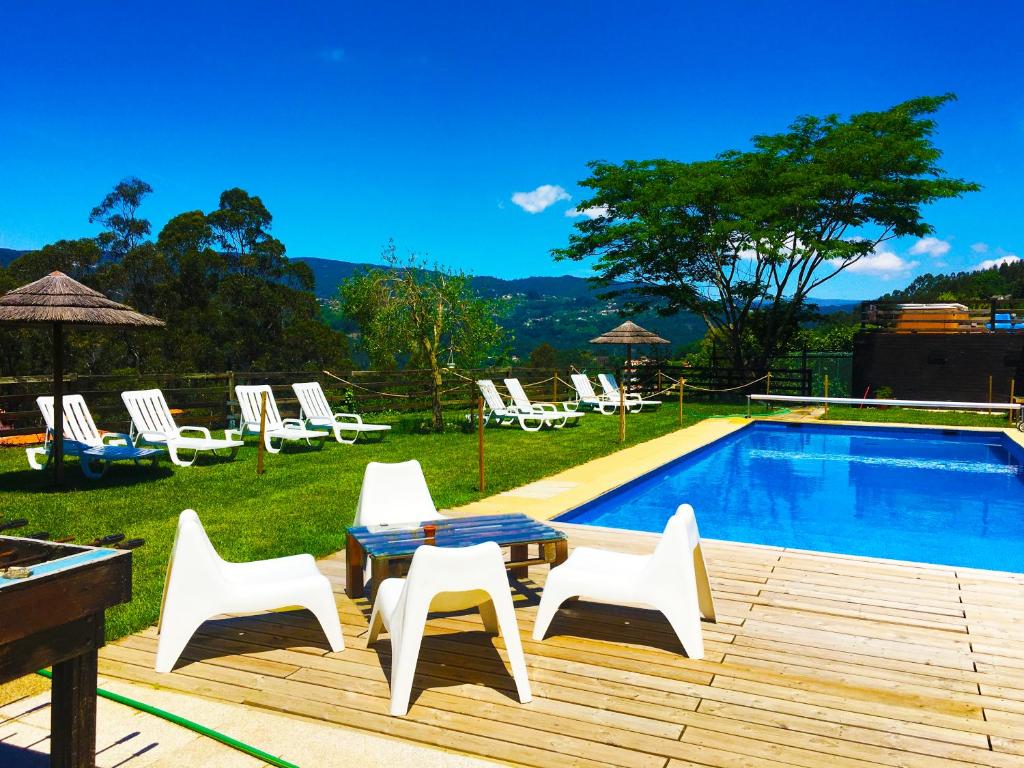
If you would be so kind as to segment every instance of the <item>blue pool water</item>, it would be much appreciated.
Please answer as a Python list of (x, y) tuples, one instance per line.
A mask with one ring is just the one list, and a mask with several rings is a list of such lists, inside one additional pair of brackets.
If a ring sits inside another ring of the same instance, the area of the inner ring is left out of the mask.
[(702, 537), (977, 568), (1024, 571), (1024, 451), (1001, 433), (952, 430), (801, 425), (758, 422), (675, 461), (560, 517), (562, 521), (659, 533), (679, 503), (693, 505)]

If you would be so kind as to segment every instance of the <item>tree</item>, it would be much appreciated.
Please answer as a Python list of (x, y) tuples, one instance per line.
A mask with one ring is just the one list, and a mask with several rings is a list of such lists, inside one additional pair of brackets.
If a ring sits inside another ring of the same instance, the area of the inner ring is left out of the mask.
[(413, 254), (402, 261), (391, 241), (382, 252), (385, 267), (368, 269), (344, 281), (338, 291), (342, 311), (359, 325), (362, 344), (376, 368), (396, 368), (403, 361), (429, 369), (433, 430), (443, 432), (441, 355), (450, 352), (458, 362), (467, 367), (476, 365), (496, 349), (503, 340), (504, 332), (494, 318), (499, 315), (500, 303), (482, 298), (475, 293), (466, 274), (435, 266), (432, 270)]
[(687, 163), (663, 160), (590, 163), (592, 175), (580, 183), (594, 194), (577, 207), (605, 213), (578, 223), (567, 247), (553, 251), (556, 259), (596, 259), (597, 280), (609, 288), (608, 296), (624, 296), (631, 311), (652, 307), (665, 316), (687, 309), (702, 317), (739, 371), (761, 373), (790, 343), (807, 311), (808, 294), (871, 254), (881, 244), (898, 236), (925, 236), (933, 231), (920, 214), (924, 205), (979, 189), (974, 183), (945, 176), (937, 163), (942, 153), (931, 143), (936, 124), (930, 117), (953, 95), (913, 99), (884, 111), (860, 113), (844, 121), (837, 116), (798, 118), (784, 134), (754, 136), (751, 151), (727, 151), (713, 160)]
[(106, 254), (113, 259), (120, 259), (139, 244), (150, 234), (151, 226), (148, 220), (140, 218), (136, 215), (144, 197), (153, 191), (149, 184), (135, 177), (129, 177), (118, 183), (90, 213), (88, 222), (101, 224), (108, 230), (98, 235), (97, 242)]
[(550, 343), (543, 342), (531, 351), (529, 361), (532, 368), (550, 369), (556, 366), (557, 351)]

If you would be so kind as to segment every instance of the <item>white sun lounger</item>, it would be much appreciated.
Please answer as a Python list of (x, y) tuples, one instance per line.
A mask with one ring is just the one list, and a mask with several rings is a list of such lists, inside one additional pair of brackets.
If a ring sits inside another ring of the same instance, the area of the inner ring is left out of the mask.
[[(364, 423), (359, 414), (332, 411), (322, 387), (318, 381), (302, 383), (294, 383), (292, 387), (300, 404), (300, 418), (309, 428), (330, 429), (339, 443), (354, 444), (361, 434), (376, 433), (382, 438), (391, 429), (390, 425)], [(352, 437), (344, 437), (345, 433)]]
[(545, 426), (562, 427), (566, 420), (562, 414), (548, 411), (524, 411), (513, 405), (506, 405), (491, 380), (478, 380), (477, 384), (486, 402), (487, 410), (484, 420), (485, 425), (493, 420), (496, 424), (513, 423), (517, 422), (524, 431), (537, 432)]
[[(68, 456), (77, 456), (84, 474), (91, 479), (98, 479), (104, 475), (112, 461), (130, 460), (138, 464), (141, 459), (151, 459), (154, 464), (162, 453), (161, 449), (136, 447), (130, 435), (119, 433), (100, 433), (81, 394), (63, 395), (63, 455)], [(54, 397), (41, 395), (36, 401), (46, 424), (45, 446), (27, 448), (26, 452), (29, 465), (33, 470), (43, 470), (48, 465), (52, 452), (52, 440), (54, 433)]]
[[(227, 458), (233, 458), (244, 444), (243, 440), (214, 438), (208, 428), (199, 426), (177, 426), (161, 389), (146, 390), (122, 392), (122, 398), (132, 420), (132, 434), (136, 443), (165, 447), (173, 464), (184, 467), (191, 466), (201, 452), (211, 452), (218, 456), (220, 451), (227, 451)], [(180, 451), (191, 452), (191, 458), (185, 460), (179, 455)], [(187, 436), (188, 431), (199, 436)]]
[(416, 550), (406, 578), (391, 578), (384, 580), (377, 590), (370, 621), (367, 645), (373, 644), (382, 630), (389, 631), (391, 644), (391, 716), (407, 715), (411, 690), (421, 644), (429, 611), (458, 611), (475, 607), (479, 609), (485, 630), (501, 634), (520, 702), (528, 703), (532, 696), (513, 603), (501, 551), (496, 542), (485, 542), (477, 545), (458, 548), (446, 548), (424, 545)]
[(504, 383), (516, 408), (521, 411), (540, 412), (548, 412), (555, 413), (563, 417), (562, 424), (557, 426), (563, 426), (571, 419), (578, 419), (586, 414), (573, 410), (569, 410), (567, 406), (560, 407), (554, 403), (542, 402), (531, 402), (519, 380), (515, 378), (505, 378)]
[[(662, 405), (662, 401), (654, 400), (646, 400), (641, 395), (634, 393), (625, 393), (625, 398), (627, 411), (634, 413), (638, 412), (646, 407), (656, 408)], [(614, 400), (618, 402), (620, 398), (620, 389), (613, 374), (599, 374), (598, 378), (604, 391), (605, 396), (610, 400)]]
[[(241, 420), (238, 430), (226, 430), (227, 437), (239, 436), (243, 440), (246, 434), (259, 434), (262, 394), (266, 393), (266, 414), (264, 438), (265, 448), (272, 453), (279, 453), (285, 441), (305, 441), (310, 445), (314, 439), (320, 441), (321, 448), (329, 433), (321, 430), (309, 430), (300, 419), (282, 419), (269, 385), (237, 385), (235, 389), (241, 413)], [(275, 440), (282, 444), (276, 447), (272, 444)]]
[(581, 405), (590, 408), (604, 415), (611, 415), (616, 413), (620, 406), (618, 399), (612, 400), (605, 396), (598, 396), (595, 392), (588, 376), (582, 373), (571, 374), (572, 384), (577, 393), (577, 408)]
[(168, 566), (158, 628), (159, 634), (155, 670), (160, 673), (170, 672), (191, 638), (206, 620), (225, 613), (249, 613), (298, 606), (308, 609), (320, 623), (334, 653), (345, 649), (337, 606), (329, 580), (319, 570), (312, 555), (302, 554), (262, 561), (239, 563), (224, 561), (215, 550), (195, 512), (190, 509), (181, 512)]
[(582, 547), (575, 548), (566, 562), (551, 570), (546, 581), (534, 625), (533, 640), (541, 641), (560, 605), (569, 598), (576, 597), (613, 604), (638, 604), (652, 607), (665, 615), (690, 659), (701, 659), (704, 654), (700, 616), (715, 621), (715, 609), (693, 508), (683, 503), (669, 521), (653, 554), (639, 555)]

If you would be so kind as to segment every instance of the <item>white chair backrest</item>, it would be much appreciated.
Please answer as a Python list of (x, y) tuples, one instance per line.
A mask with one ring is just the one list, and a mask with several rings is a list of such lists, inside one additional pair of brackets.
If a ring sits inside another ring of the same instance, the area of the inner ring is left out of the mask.
[(488, 408), (494, 411), (505, 411), (506, 407), (494, 384), (491, 380), (478, 380), (477, 384), (487, 404)]
[(307, 419), (312, 418), (322, 418), (333, 419), (333, 413), (320, 383), (315, 381), (314, 382), (296, 383), (292, 386), (300, 405), (302, 417)]
[(355, 526), (366, 526), (423, 521), (444, 518), (437, 511), (429, 491), (420, 463), (416, 459), (399, 463), (369, 462), (366, 467), (354, 522)]
[(591, 382), (586, 374), (581, 373), (571, 374), (571, 379), (580, 399), (596, 399), (597, 397)]
[(129, 413), (136, 433), (158, 433), (175, 438), (178, 434), (177, 426), (172, 416), (168, 405), (160, 389), (137, 391), (127, 391), (122, 393), (122, 398)]
[(681, 504), (668, 522), (652, 556), (646, 566), (644, 577), (660, 584), (694, 584), (693, 551), (701, 541), (693, 508), (688, 504)]
[(531, 402), (518, 378), (506, 378), (504, 381), (505, 386), (509, 393), (515, 406), (520, 409), (531, 410)]
[(417, 606), (430, 605), (432, 611), (456, 610), (468, 604), (478, 604), (479, 600), (460, 601), (458, 593), (475, 593), (487, 591), (493, 594), (500, 590), (508, 591), (509, 587), (501, 550), (496, 542), (484, 542), (476, 545), (465, 547), (437, 547), (428, 545), (420, 546), (414, 553), (401, 596), (396, 607), (396, 612), (405, 624), (407, 606), (415, 611)]
[(282, 421), (270, 385), (237, 385), (235, 389), (243, 421), (258, 425), (260, 420), (262, 393), (266, 393), (267, 397), (266, 414), (266, 427), (269, 429), (282, 427)]
[[(95, 446), (102, 445), (102, 438), (95, 424), (82, 395), (73, 394), (62, 396), (63, 428), (63, 438)], [(52, 434), (54, 429), (54, 398), (50, 396), (39, 396), (36, 401), (39, 408), (43, 415), (47, 428)]]
[(177, 588), (184, 588), (187, 594), (204, 594), (213, 586), (221, 582), (223, 578), (223, 561), (211, 543), (195, 511), (187, 508), (180, 515), (168, 565), (168, 572), (166, 576), (164, 594), (161, 605), (161, 621), (168, 589), (173, 578)]
[(606, 395), (610, 397), (619, 397), (619, 388), (617, 383), (613, 374), (603, 374), (599, 374), (599, 380)]

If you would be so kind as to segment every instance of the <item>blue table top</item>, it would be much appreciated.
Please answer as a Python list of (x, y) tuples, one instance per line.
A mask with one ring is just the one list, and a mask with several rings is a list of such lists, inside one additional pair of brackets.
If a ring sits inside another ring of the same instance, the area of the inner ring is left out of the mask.
[(412, 555), (418, 547), (427, 543), (422, 525), (435, 525), (436, 531), (432, 544), (444, 547), (465, 547), (489, 541), (504, 545), (564, 540), (566, 534), (531, 518), (524, 514), (507, 514), (445, 519), (385, 525), (352, 527), (348, 529), (348, 535), (354, 537), (369, 557), (400, 557)]

